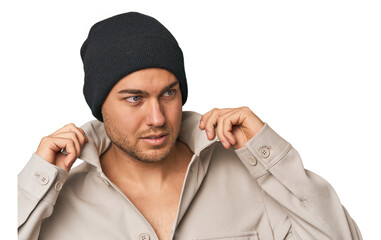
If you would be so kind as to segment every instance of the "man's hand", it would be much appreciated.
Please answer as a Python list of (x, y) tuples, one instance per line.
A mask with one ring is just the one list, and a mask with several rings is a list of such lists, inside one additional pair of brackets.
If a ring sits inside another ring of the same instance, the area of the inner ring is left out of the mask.
[(235, 149), (242, 148), (250, 139), (256, 135), (264, 125), (263, 121), (256, 116), (248, 107), (243, 107), (239, 108), (214, 109), (203, 115), (200, 121), (199, 129), (205, 130), (210, 141), (215, 137), (215, 131), (220, 141), (227, 150), (231, 145)]
[(43, 138), (42, 139), (36, 152), (36, 154), (43, 158), (48, 162), (57, 166), (64, 169), (68, 172), (75, 161), (79, 156), (82, 149), (84, 145), (88, 140), (84, 132), (81, 128), (77, 128), (74, 124), (68, 124), (63, 127), (52, 134)]

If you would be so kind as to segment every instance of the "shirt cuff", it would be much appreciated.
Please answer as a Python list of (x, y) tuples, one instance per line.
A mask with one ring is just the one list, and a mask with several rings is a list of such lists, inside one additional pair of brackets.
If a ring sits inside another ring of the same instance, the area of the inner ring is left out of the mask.
[(39, 200), (43, 198), (49, 202), (54, 205), (60, 191), (63, 185), (67, 178), (68, 174), (65, 170), (58, 167), (54, 165), (49, 163), (35, 153), (33, 153), (32, 157), (24, 168), (20, 173), (18, 177), (18, 182), (20, 188), (31, 196)]
[(291, 148), (291, 144), (290, 144), (276, 133), (266, 122), (261, 130), (251, 139), (245, 144), (245, 147), (235, 150), (236, 153), (248, 170), (253, 177), (258, 178), (264, 175), (276, 164), (284, 157)]

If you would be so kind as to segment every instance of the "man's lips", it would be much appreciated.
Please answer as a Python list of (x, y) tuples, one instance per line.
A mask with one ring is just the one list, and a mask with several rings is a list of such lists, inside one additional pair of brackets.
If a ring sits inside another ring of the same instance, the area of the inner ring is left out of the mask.
[(168, 134), (157, 134), (153, 135), (149, 135), (142, 137), (141, 138), (143, 142), (151, 146), (159, 146), (164, 144), (167, 139)]
[(161, 134), (149, 135), (142, 137), (140, 138), (142, 139), (157, 139), (167, 135), (169, 134), (163, 134), (165, 133)]

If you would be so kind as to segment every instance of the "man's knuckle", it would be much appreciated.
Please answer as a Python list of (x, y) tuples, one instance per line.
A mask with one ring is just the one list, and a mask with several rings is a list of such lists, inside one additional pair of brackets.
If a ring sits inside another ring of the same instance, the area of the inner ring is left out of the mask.
[(72, 139), (68, 139), (67, 142), (68, 140), (67, 145), (68, 145), (72, 147), (76, 146), (75, 145), (75, 141)]
[(44, 136), (41, 140), (41, 144), (45, 144), (49, 142), (50, 142), (50, 137), (48, 136)]
[(71, 131), (70, 133), (69, 131), (70, 137), (70, 138), (74, 139), (77, 138), (77, 134), (75, 132)]
[(211, 114), (211, 118), (214, 119), (219, 118), (220, 114), (221, 113), (217, 110), (213, 111)]
[(223, 125), (225, 119), (220, 117), (220, 118), (217, 119), (217, 123), (219, 126)]
[(77, 138), (81, 141), (85, 141), (85, 136), (81, 134), (80, 134), (76, 136), (78, 137)]
[(72, 128), (76, 128), (75, 124), (73, 123), (69, 123), (67, 124), (63, 127)]

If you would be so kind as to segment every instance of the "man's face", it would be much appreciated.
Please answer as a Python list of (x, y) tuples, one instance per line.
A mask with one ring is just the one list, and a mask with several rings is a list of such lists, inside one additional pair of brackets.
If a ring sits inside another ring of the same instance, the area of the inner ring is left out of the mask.
[(167, 70), (156, 68), (151, 68), (134, 72), (121, 79), (111, 90), (102, 107), (102, 111), (105, 128), (108, 135), (113, 144), (133, 158), (143, 162), (158, 162), (166, 158), (175, 144), (180, 129), (182, 114), (182, 99), (179, 84), (175, 76)]

